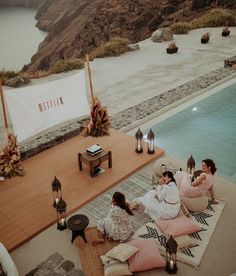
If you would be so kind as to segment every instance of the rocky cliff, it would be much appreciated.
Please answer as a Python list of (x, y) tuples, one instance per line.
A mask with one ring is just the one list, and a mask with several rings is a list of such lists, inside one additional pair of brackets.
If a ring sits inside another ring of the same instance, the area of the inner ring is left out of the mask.
[(38, 21), (37, 25), (40, 29), (48, 31), (48, 34), (44, 41), (39, 45), (38, 51), (32, 58), (30, 64), (24, 66), (24, 71), (28, 71), (47, 70), (53, 63), (59, 59), (68, 58), (79, 58), (83, 57), (103, 42), (107, 41), (111, 36), (117, 36), (129, 38), (133, 42), (139, 41), (151, 36), (152, 32), (161, 26), (184, 20), (188, 21), (212, 8), (218, 6), (236, 8), (236, 0), (150, 0), (53, 0), (0, 0), (0, 5), (6, 4), (17, 5), (24, 5), (33, 7), (37, 7), (38, 11), (36, 17)]

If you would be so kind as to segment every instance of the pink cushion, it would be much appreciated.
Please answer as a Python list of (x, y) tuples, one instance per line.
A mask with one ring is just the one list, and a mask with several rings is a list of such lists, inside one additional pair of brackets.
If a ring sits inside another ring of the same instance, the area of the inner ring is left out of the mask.
[(130, 270), (131, 272), (135, 272), (148, 270), (154, 268), (160, 268), (165, 266), (165, 262), (160, 253), (157, 244), (155, 240), (149, 239), (140, 239), (138, 240), (131, 240), (133, 241), (126, 243), (128, 244), (136, 247), (140, 250), (132, 256), (128, 261)]
[(174, 237), (184, 235), (191, 234), (200, 230), (201, 230), (201, 227), (194, 223), (191, 219), (186, 217), (187, 216), (181, 216), (174, 219), (166, 220), (160, 220), (156, 222), (156, 223), (159, 228), (164, 234), (169, 236), (171, 235)]

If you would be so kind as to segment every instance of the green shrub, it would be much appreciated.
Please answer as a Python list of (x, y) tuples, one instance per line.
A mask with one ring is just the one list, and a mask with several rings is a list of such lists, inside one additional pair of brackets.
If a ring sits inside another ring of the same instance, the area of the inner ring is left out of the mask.
[(50, 73), (53, 74), (61, 73), (62, 72), (67, 72), (76, 69), (80, 69), (84, 68), (84, 61), (80, 59), (66, 59), (64, 60), (59, 60), (53, 64), (53, 65), (50, 69)]
[(107, 42), (101, 45), (90, 54), (90, 58), (92, 59), (97, 58), (101, 58), (113, 56), (118, 56), (128, 51), (129, 51), (128, 45), (130, 42), (131, 41), (125, 38), (115, 37), (113, 37)]
[(170, 26), (171, 30), (173, 33), (174, 34), (187, 34), (189, 32), (190, 28), (190, 27), (189, 23), (185, 22), (177, 22)]
[(0, 80), (1, 78), (3, 85), (4, 83), (4, 82), (21, 74), (19, 73), (21, 72), (12, 70), (7, 70), (7, 71), (3, 69), (3, 70), (0, 71)]
[(193, 20), (190, 24), (191, 29), (194, 29), (208, 27), (218, 27), (226, 25), (231, 26), (235, 26), (236, 24), (236, 12), (230, 10), (220, 9), (213, 9), (208, 13), (199, 18)]

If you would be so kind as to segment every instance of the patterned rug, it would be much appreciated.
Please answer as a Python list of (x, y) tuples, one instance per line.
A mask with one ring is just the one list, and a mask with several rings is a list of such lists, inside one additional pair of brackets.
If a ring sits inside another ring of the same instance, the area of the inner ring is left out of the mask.
[[(186, 263), (193, 266), (197, 268), (199, 266), (205, 251), (207, 247), (223, 209), (225, 204), (224, 202), (220, 202), (219, 204), (215, 205), (209, 204), (207, 209), (204, 211), (199, 213), (195, 213), (191, 212), (191, 218), (194, 223), (198, 224), (202, 229), (188, 236), (192, 237), (195, 242), (192, 248), (183, 248), (177, 251), (177, 259), (182, 262)], [(162, 255), (165, 255), (166, 250), (165, 247), (167, 238), (160, 230), (155, 223), (149, 222), (136, 231), (132, 239), (155, 239)]]
[[(196, 267), (199, 265), (219, 219), (224, 208), (225, 203), (221, 201), (216, 205), (209, 204), (207, 209), (203, 212), (199, 213), (195, 213), (191, 212), (191, 218), (193, 221), (201, 226), (201, 230), (198, 232), (191, 235), (197, 242), (197, 246), (190, 248), (183, 249), (178, 252), (178, 259), (181, 261)], [(105, 217), (111, 205), (112, 196), (115, 191), (119, 191), (125, 194), (130, 203), (136, 198), (142, 196), (148, 191), (153, 188), (151, 184), (151, 176), (145, 172), (140, 172), (125, 181), (119, 185), (100, 196), (95, 200), (87, 205), (83, 209), (89, 216), (96, 220), (101, 219)], [(165, 236), (142, 210), (138, 210), (132, 218), (135, 233), (134, 238), (149, 238), (156, 239), (161, 253), (165, 255), (165, 246), (166, 238)]]
[[(138, 173), (132, 176), (122, 183), (114, 188), (113, 188), (104, 194), (100, 196), (85, 206), (82, 210), (88, 214), (88, 217), (92, 217), (96, 220), (103, 218), (107, 215), (109, 208), (110, 210), (111, 204), (112, 196), (115, 191), (119, 191), (125, 194), (127, 200), (131, 203), (134, 199), (143, 195), (148, 191), (153, 188), (151, 184), (151, 176), (143, 171), (142, 173)], [(141, 210), (135, 212), (135, 216), (132, 216), (131, 218), (135, 231), (142, 226), (151, 219)]]

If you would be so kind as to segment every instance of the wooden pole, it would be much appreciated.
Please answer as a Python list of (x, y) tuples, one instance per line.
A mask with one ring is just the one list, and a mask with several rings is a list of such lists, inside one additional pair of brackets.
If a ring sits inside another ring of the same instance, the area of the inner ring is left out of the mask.
[(7, 130), (8, 132), (8, 124), (7, 119), (5, 106), (3, 93), (2, 86), (2, 82), (0, 78), (0, 88), (1, 100), (3, 112), (4, 120), (5, 127)]
[(93, 91), (93, 87), (91, 73), (89, 58), (88, 54), (86, 54), (86, 60), (88, 71), (89, 78), (90, 88), (90, 92), (91, 102), (92, 104), (91, 109), (93, 109), (94, 100)]

